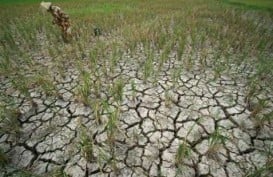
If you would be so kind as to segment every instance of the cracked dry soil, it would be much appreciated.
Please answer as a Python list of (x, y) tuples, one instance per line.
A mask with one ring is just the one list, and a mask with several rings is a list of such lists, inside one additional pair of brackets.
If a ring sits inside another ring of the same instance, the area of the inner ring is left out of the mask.
[[(1, 133), (0, 138), (0, 145), (11, 159), (11, 164), (19, 168), (26, 168), (38, 175), (42, 175), (56, 168), (61, 168), (68, 176), (77, 177), (130, 176), (134, 177), (147, 176), (151, 177), (162, 176), (170, 177), (179, 176), (191, 177), (195, 176), (230, 177), (242, 177), (250, 171), (263, 167), (271, 159), (266, 153), (272, 146), (273, 129), (272, 122), (267, 122), (261, 127), (257, 129), (257, 122), (252, 116), (245, 99), (246, 95), (246, 84), (242, 76), (228, 75), (215, 79), (212, 72), (209, 68), (204, 70), (194, 69), (190, 71), (182, 70), (179, 79), (173, 81), (171, 70), (181, 64), (171, 55), (162, 68), (155, 83), (149, 78), (146, 82), (142, 78), (142, 74), (136, 61), (143, 56), (140, 49), (139, 55), (132, 56), (127, 53), (123, 55), (111, 77), (102, 81), (101, 97), (108, 100), (110, 107), (114, 109), (118, 107), (111, 95), (104, 89), (104, 85), (113, 83), (120, 78), (124, 81), (123, 98), (120, 107), (120, 114), (114, 143), (115, 163), (111, 160), (111, 149), (107, 139), (106, 123), (109, 118), (105, 111), (101, 112), (101, 124), (96, 120), (94, 111), (92, 106), (87, 106), (77, 101), (75, 96), (76, 88), (80, 84), (78, 71), (74, 68), (68, 68), (65, 78), (53, 74), (54, 80), (58, 90), (58, 96), (47, 96), (42, 92), (34, 89), (30, 92), (32, 102), (17, 91), (10, 88), (11, 82), (8, 78), (1, 78), (0, 90), (6, 95), (15, 99), (20, 111), (20, 134), (16, 136)], [(93, 156), (91, 160), (86, 159), (80, 148), (80, 137), (83, 127), (88, 131), (93, 140)], [(182, 144), (189, 148), (189, 154), (178, 163), (176, 159), (178, 148)], [(271, 93), (265, 90), (257, 97), (264, 97), (270, 102), (268, 109), (272, 111), (272, 104), (273, 98)], [(0, 174), (5, 176), (13, 173), (13, 169), (4, 169)], [(215, 132), (225, 139), (218, 142)], [(135, 88), (130, 85), (133, 81)]]

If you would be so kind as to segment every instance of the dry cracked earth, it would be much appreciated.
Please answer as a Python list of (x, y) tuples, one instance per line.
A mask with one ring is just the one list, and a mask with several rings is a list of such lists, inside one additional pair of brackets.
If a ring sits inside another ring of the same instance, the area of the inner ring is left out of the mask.
[[(94, 108), (78, 101), (76, 94), (77, 87), (81, 84), (78, 71), (74, 68), (67, 68), (66, 77), (61, 77), (53, 72), (54, 82), (57, 87), (58, 96), (47, 96), (41, 91), (34, 89), (30, 91), (31, 101), (11, 87), (11, 81), (7, 78), (1, 78), (0, 90), (7, 96), (14, 99), (16, 104), (20, 111), (18, 118), (20, 125), (20, 133), (16, 136), (4, 133), (0, 133), (0, 146), (10, 158), (12, 164), (17, 167), (2, 169), (0, 176), (11, 176), (19, 168), (25, 168), (40, 176), (58, 168), (62, 169), (68, 176), (77, 177), (91, 177), (115, 176), (134, 177), (147, 176), (152, 177), (161, 176), (172, 177), (176, 176), (191, 177), (204, 176), (219, 177), (237, 177), (244, 176), (251, 171), (264, 167), (269, 162), (271, 157), (267, 154), (273, 146), (273, 127), (272, 122), (266, 122), (261, 126), (257, 127), (257, 120), (252, 116), (253, 112), (246, 101), (246, 82), (243, 77), (249, 73), (227, 74), (215, 79), (212, 70), (208, 68), (203, 70), (193, 68), (191, 71), (183, 70), (175, 81), (172, 76), (172, 70), (181, 64), (175, 58), (175, 54), (164, 63), (163, 69), (159, 71), (155, 82), (151, 78), (146, 81), (142, 78), (141, 61), (145, 60), (144, 52), (140, 49), (135, 56), (125, 53), (117, 64), (114, 73), (107, 79), (102, 79), (102, 86), (100, 92), (100, 97), (107, 100), (111, 110), (119, 110), (118, 124), (112, 144), (108, 140), (109, 136), (106, 126), (109, 116), (106, 111), (101, 110), (100, 122), (96, 118)], [(121, 77), (124, 82), (123, 99), (119, 106), (104, 86), (109, 86)], [(84, 130), (92, 140), (92, 157), (88, 159), (82, 148), (83, 144), (81, 137)], [(268, 103), (267, 111), (273, 108), (272, 102), (273, 96), (269, 91), (263, 89), (257, 97), (266, 99)], [(38, 61), (51, 63), (52, 58), (34, 56)], [(182, 147), (182, 154), (179, 159), (179, 147)], [(94, 84), (97, 79), (92, 79)]]

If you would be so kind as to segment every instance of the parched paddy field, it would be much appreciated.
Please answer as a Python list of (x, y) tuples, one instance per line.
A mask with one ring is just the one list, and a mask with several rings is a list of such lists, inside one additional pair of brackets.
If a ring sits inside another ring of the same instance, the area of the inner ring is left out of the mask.
[[(58, 27), (51, 24), (52, 16), (39, 7), (40, 1), (32, 0), (21, 1), (13, 0), (0, 0), (0, 177), (160, 177), (273, 177), (273, 8), (272, 1), (244, 0), (152, 0), (103, 0), (53, 1), (54, 5), (60, 6), (70, 17), (72, 25), (72, 40), (65, 42)], [(94, 29), (99, 29), (101, 34), (95, 36)]]

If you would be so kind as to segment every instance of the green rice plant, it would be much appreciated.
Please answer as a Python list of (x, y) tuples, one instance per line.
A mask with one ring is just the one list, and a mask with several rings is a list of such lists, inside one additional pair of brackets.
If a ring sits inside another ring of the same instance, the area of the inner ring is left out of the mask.
[(0, 105), (0, 132), (3, 133), (10, 134), (16, 137), (19, 136), (19, 135), (21, 131), (21, 125), (19, 119), (20, 114), (19, 110), (15, 109), (11, 109), (4, 107), (6, 106)]
[(14, 77), (11, 81), (12, 85), (15, 89), (19, 90), (21, 94), (22, 94), (26, 97), (29, 98), (30, 96), (29, 88), (31, 87), (31, 84), (28, 77), (26, 77), (18, 73), (16, 77)]
[(170, 54), (172, 50), (174, 45), (174, 41), (170, 40), (169, 41), (169, 42), (165, 44), (164, 48), (163, 48), (159, 59), (159, 63), (158, 67), (159, 65), (159, 70), (160, 70), (165, 62), (169, 60), (169, 54)]
[(272, 120), (273, 116), (273, 111), (269, 111), (263, 112), (265, 110), (271, 108), (268, 106), (268, 102), (267, 100), (259, 99), (257, 103), (252, 103), (252, 105), (250, 107), (251, 114), (249, 115), (254, 119), (254, 123), (257, 130), (258, 129), (262, 128), (265, 124), (270, 122)]
[(214, 145), (221, 144), (225, 143), (228, 139), (229, 138), (221, 134), (221, 130), (220, 128), (216, 128), (214, 132), (210, 135), (209, 140), (209, 144), (213, 146)]
[(118, 102), (119, 104), (123, 99), (123, 90), (125, 85), (122, 79), (118, 79), (118, 80), (114, 82), (110, 90), (112, 97), (113, 95), (114, 100)]
[(254, 169), (248, 170), (250, 171), (246, 173), (245, 176), (246, 177), (268, 177), (272, 175), (273, 167), (273, 160), (272, 158), (268, 160), (265, 165)]
[(221, 129), (217, 127), (213, 133), (209, 135), (209, 147), (206, 153), (207, 156), (213, 159), (217, 160), (219, 159), (217, 155), (217, 152), (229, 138), (221, 134)]
[(259, 90), (258, 87), (259, 86), (258, 81), (256, 77), (251, 77), (248, 81), (246, 91), (245, 102), (247, 103), (248, 107), (248, 108), (252, 109), (250, 108), (251, 106), (251, 102), (253, 98), (254, 98), (258, 91)]
[(92, 137), (91, 138), (92, 133), (89, 129), (88, 131), (87, 128), (83, 126), (80, 127), (79, 142), (79, 147), (81, 154), (88, 162), (92, 162), (94, 159), (94, 141)]
[(13, 72), (13, 71), (17, 70), (16, 67), (17, 67), (12, 61), (8, 53), (5, 51), (6, 52), (0, 53), (0, 74), (4, 76), (5, 75), (11, 75), (9, 74)]
[(57, 90), (53, 82), (54, 81), (51, 81), (47, 75), (38, 74), (34, 76), (33, 80), (36, 85), (40, 86), (45, 93), (45, 94), (49, 96), (56, 95), (57, 92), (55, 91)]
[(272, 143), (265, 146), (264, 149), (259, 150), (259, 151), (263, 156), (267, 157), (266, 162), (266, 163), (258, 167), (250, 169), (245, 176), (250, 177), (257, 177), (255, 176), (262, 177), (266, 177), (271, 175), (273, 170), (273, 145)]
[(37, 34), (33, 27), (33, 21), (29, 20), (27, 23), (18, 21), (15, 21), (16, 25), (15, 25), (18, 31), (21, 36), (20, 37), (24, 44), (24, 48), (27, 50), (35, 49), (37, 48), (37, 44), (36, 35)]
[(203, 51), (205, 50), (202, 50), (200, 56), (199, 62), (200, 66), (199, 64), (201, 70), (204, 70), (206, 68), (207, 64), (207, 54)]
[(112, 73), (114, 69), (120, 60), (122, 56), (122, 52), (120, 48), (119, 50), (118, 44), (114, 44), (116, 43), (112, 44), (112, 53), (110, 63), (110, 70)]
[(40, 176), (36, 175), (29, 170), (27, 169), (17, 169), (13, 172), (8, 174), (8, 176), (11, 176), (12, 174), (12, 177), (38, 177)]
[(58, 55), (57, 54), (55, 46), (53, 48), (53, 46), (49, 46), (47, 49), (49, 56), (52, 56), (50, 57), (54, 58)]
[(119, 176), (120, 175), (120, 171), (117, 165), (117, 161), (115, 156), (113, 157), (112, 155), (112, 158), (110, 162), (110, 164), (111, 168), (115, 175), (115, 176)]
[(90, 105), (92, 108), (93, 109), (95, 118), (97, 123), (100, 124), (102, 123), (101, 119), (101, 115), (103, 111), (103, 103), (105, 101), (100, 99), (100, 98), (96, 98), (92, 100), (90, 104)]
[(214, 73), (214, 80), (220, 78), (223, 72), (224, 70), (225, 72), (226, 66), (224, 63), (220, 62), (218, 62), (214, 67), (213, 69)]
[(102, 99), (101, 104), (102, 102), (103, 112), (105, 113), (109, 113), (111, 110), (111, 103), (110, 105), (109, 100), (105, 99)]
[(47, 174), (46, 177), (69, 177), (69, 175), (65, 173), (64, 168), (65, 167), (58, 167), (60, 168), (56, 168)]
[(84, 52), (85, 48), (85, 43), (82, 41), (77, 41), (76, 43), (77, 47), (77, 51), (82, 55), (86, 52)]
[(115, 109), (113, 112), (109, 112), (109, 116), (108, 121), (106, 127), (108, 142), (110, 146), (110, 149), (113, 149), (114, 147), (115, 142), (116, 138), (116, 133), (117, 135), (119, 121), (120, 111), (119, 109)]
[(83, 102), (85, 105), (89, 105), (89, 97), (88, 99), (90, 92), (90, 87), (87, 87), (89, 86), (85, 83), (77, 89), (78, 100)]
[(18, 51), (18, 47), (16, 43), (16, 40), (15, 40), (13, 35), (12, 32), (11, 28), (9, 24), (4, 24), (6, 25), (0, 25), (3, 27), (1, 28), (0, 29), (2, 33), (0, 33), (1, 35), (1, 45), (3, 45), (4, 49), (10, 51), (8, 52), (15, 53), (13, 52)]
[[(115, 174), (118, 175), (119, 171), (118, 166), (117, 168), (116, 150), (116, 139), (118, 135), (118, 132), (120, 132), (119, 125), (120, 110), (121, 109), (117, 108), (116, 109), (110, 112), (108, 112), (109, 116), (107, 124), (106, 123), (107, 141), (109, 146), (110, 152), (110, 158), (107, 163), (110, 163), (110, 165)], [(107, 111), (110, 111), (110, 109), (106, 107)]]
[(175, 160), (175, 162), (176, 166), (181, 166), (179, 165), (183, 164), (184, 159), (189, 158), (191, 154), (191, 147), (184, 142), (182, 143), (180, 143), (176, 153)]
[(0, 167), (2, 167), (2, 168), (6, 166), (8, 164), (9, 160), (6, 154), (5, 154), (3, 149), (1, 147), (0, 150)]
[(137, 92), (136, 88), (136, 84), (133, 79), (130, 83), (130, 85), (131, 87), (133, 100), (135, 100)]
[(64, 58), (63, 57), (59, 57), (58, 59), (57, 57), (55, 64), (56, 70), (60, 76), (61, 78), (65, 78), (66, 76), (66, 69), (64, 65), (65, 61), (66, 62)]
[(257, 80), (259, 84), (262, 84), (267, 87), (271, 89), (273, 89), (273, 88), (272, 84), (269, 84), (273, 81), (272, 74), (273, 76), (272, 66), (273, 68), (272, 58), (263, 53), (262, 53), (257, 57), (258, 61), (255, 65), (256, 72), (254, 76)]
[(147, 82), (147, 80), (152, 74), (153, 76), (154, 70), (153, 62), (154, 58), (154, 53), (155, 52), (151, 51), (148, 54), (148, 55), (143, 67), (143, 73), (144, 81)]
[(137, 47), (137, 42), (135, 41), (129, 41), (131, 42), (127, 42), (126, 45), (128, 47), (127, 51), (128, 51), (132, 59), (133, 57)]
[(160, 54), (159, 62), (158, 67), (159, 72), (162, 68), (164, 63), (168, 58), (168, 54), (165, 49), (164, 51), (163, 49), (162, 53), (160, 53)]
[[(175, 160), (175, 164), (177, 168), (177, 173), (181, 173), (183, 162), (186, 159), (190, 157), (192, 150), (191, 152), (191, 148), (186, 142), (189, 135), (190, 135), (197, 123), (194, 123), (190, 128), (185, 137), (183, 142), (179, 144), (179, 146), (176, 153)], [(196, 121), (200, 121), (202, 119), (199, 119)]]
[(89, 97), (91, 93), (91, 77), (90, 73), (82, 69), (80, 69), (81, 74), (80, 75), (80, 76), (82, 83), (78, 86), (77, 91), (78, 99), (84, 103), (84, 104), (89, 105), (90, 103)]
[(261, 114), (261, 118), (260, 116), (257, 121), (258, 123), (258, 127), (265, 124), (266, 122), (269, 123), (273, 120), (273, 111), (271, 111), (269, 112), (262, 115)]
[(257, 103), (254, 103), (249, 107), (251, 112), (251, 116), (255, 118), (256, 116), (264, 110), (264, 108), (266, 108), (268, 103), (267, 100), (261, 99), (259, 99)]
[(172, 99), (172, 95), (171, 95), (169, 90), (165, 90), (164, 94), (165, 102), (166, 107), (170, 107), (172, 103), (173, 97)]
[(183, 64), (186, 71), (190, 71), (193, 67), (194, 63), (194, 52), (192, 49), (190, 52), (190, 56), (189, 54), (183, 61)]
[(98, 151), (97, 160), (99, 167), (99, 168), (102, 173), (103, 166), (106, 162), (107, 164), (109, 160), (109, 155), (107, 153), (104, 148), (100, 147), (98, 147)]
[(173, 86), (176, 86), (178, 83), (182, 73), (183, 68), (181, 67), (177, 67), (179, 68), (173, 68), (171, 73), (172, 83), (173, 81)]
[(182, 57), (184, 53), (186, 44), (186, 40), (184, 36), (180, 36), (179, 38), (177, 52), (177, 58), (180, 62), (182, 59)]
[(103, 86), (103, 83), (101, 82), (103, 82), (100, 77), (97, 77), (97, 79), (94, 84), (94, 88), (92, 89), (94, 89), (94, 93), (96, 97), (96, 98), (100, 98), (101, 97), (100, 93), (101, 95), (101, 90)]
[(168, 40), (168, 36), (165, 34), (161, 32), (158, 36), (157, 46), (160, 50), (161, 49), (164, 47), (164, 44), (165, 46)]

